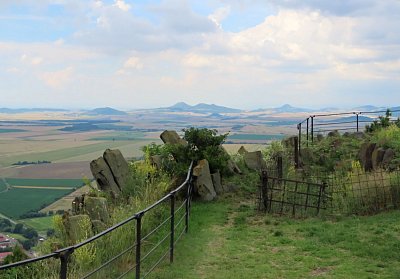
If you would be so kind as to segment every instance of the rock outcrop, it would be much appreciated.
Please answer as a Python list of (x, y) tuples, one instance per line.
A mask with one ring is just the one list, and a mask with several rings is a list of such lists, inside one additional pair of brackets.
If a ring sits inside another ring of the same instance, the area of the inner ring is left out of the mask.
[(203, 201), (210, 201), (214, 199), (217, 195), (215, 191), (212, 179), (210, 172), (209, 165), (208, 161), (205, 159), (199, 161), (197, 166), (195, 166), (193, 170), (193, 174), (196, 178), (195, 183), (195, 189)]
[(244, 155), (244, 159), (246, 166), (250, 169), (257, 171), (261, 171), (262, 169), (266, 169), (266, 163), (263, 158), (262, 155), (261, 151), (255, 151), (253, 152), (248, 152), (245, 154)]
[(211, 176), (215, 191), (217, 195), (223, 194), (224, 193), (224, 189), (221, 182), (221, 176), (219, 170), (218, 172), (211, 174)]
[(129, 181), (130, 172), (129, 167), (127, 162), (124, 158), (121, 152), (117, 149), (111, 150), (112, 149), (108, 149), (104, 152), (103, 157), (110, 169), (112, 173), (114, 180), (118, 186), (121, 191)]
[(92, 161), (90, 164), (91, 171), (95, 179), (100, 190), (107, 192), (112, 194), (112, 196), (117, 197), (121, 194), (122, 189), (129, 183), (130, 176), (130, 172), (128, 164), (118, 149), (113, 150), (107, 149), (104, 153), (102, 157)]
[(185, 140), (180, 137), (176, 131), (170, 130), (165, 130), (160, 136), (161, 140), (166, 144), (177, 144), (186, 145), (188, 144)]
[(376, 143), (371, 143), (367, 142), (362, 145), (359, 154), (359, 159), (365, 171), (370, 171), (373, 169), (372, 160), (372, 154), (374, 151), (376, 147)]

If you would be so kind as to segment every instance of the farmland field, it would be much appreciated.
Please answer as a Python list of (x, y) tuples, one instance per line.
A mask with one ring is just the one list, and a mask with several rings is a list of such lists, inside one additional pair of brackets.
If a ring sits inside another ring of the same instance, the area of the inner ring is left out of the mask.
[(51, 187), (63, 187), (76, 188), (82, 186), (84, 183), (82, 179), (36, 179), (16, 178), (6, 178), (6, 180), (10, 185), (15, 186), (30, 186)]
[(0, 133), (9, 133), (20, 132), (24, 132), (27, 130), (19, 129), (9, 129), (1, 128), (0, 131)]
[(1, 177), (0, 180), (0, 192), (1, 192), (7, 189), (7, 187), (5, 183)]
[(10, 191), (4, 192), (0, 194), (0, 212), (5, 215), (14, 219), (18, 219), (18, 217), (30, 211), (34, 211), (38, 210), (44, 206), (49, 204), (62, 197), (70, 193), (73, 190), (67, 189), (58, 190), (52, 189), (40, 189), (12, 188)]
[(81, 146), (64, 148), (56, 150), (51, 151), (30, 153), (12, 156), (5, 156), (0, 158), (0, 164), (4, 166), (9, 166), (16, 162), (21, 161), (37, 161), (42, 160), (55, 161), (82, 155), (95, 152), (102, 152), (108, 148), (118, 148), (122, 146), (130, 144), (130, 142), (124, 141), (116, 141), (112, 142), (108, 141), (109, 142), (102, 142)]
[(47, 217), (42, 217), (26, 219), (19, 220), (19, 222), (20, 222), (30, 227), (31, 227), (40, 233), (46, 233), (47, 230), (53, 227), (53, 216), (45, 216)]
[(283, 138), (285, 136), (283, 135), (275, 135), (257, 134), (231, 134), (233, 135), (229, 135), (227, 140), (266, 140), (264, 141), (271, 140), (279, 140)]

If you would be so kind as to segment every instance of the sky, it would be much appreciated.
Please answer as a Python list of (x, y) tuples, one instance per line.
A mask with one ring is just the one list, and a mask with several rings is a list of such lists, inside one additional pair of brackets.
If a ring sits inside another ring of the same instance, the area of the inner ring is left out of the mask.
[(323, 107), (352, 107), (368, 104), (383, 106), (400, 106), (400, 0), (339, 0), (331, 1), (309, 0), (170, 0), (166, 1), (148, 0), (135, 1), (125, 0), (91, 1), (79, 0), (0, 0), (0, 107), (20, 108), (25, 107), (87, 108), (110, 106), (121, 109), (149, 108), (169, 106), (182, 101), (192, 104), (211, 103), (244, 109), (252, 109), (272, 107), (288, 103), (292, 105), (312, 108)]

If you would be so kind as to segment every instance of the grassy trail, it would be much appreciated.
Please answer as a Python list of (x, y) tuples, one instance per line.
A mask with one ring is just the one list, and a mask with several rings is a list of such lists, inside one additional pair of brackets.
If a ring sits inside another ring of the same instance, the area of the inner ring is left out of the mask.
[(372, 216), (343, 218), (339, 220), (330, 218), (322, 219), (312, 218), (303, 220), (268, 216), (257, 213), (254, 209), (253, 199), (243, 203), (243, 198), (233, 197), (226, 197), (217, 202), (209, 203), (195, 203), (193, 208), (190, 231), (177, 245), (174, 265), (162, 265), (151, 278), (400, 278), (400, 211), (394, 211)]

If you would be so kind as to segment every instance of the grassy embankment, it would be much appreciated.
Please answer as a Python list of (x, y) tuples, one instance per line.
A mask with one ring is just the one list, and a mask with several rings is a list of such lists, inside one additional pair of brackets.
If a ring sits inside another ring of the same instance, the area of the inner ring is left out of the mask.
[(261, 214), (254, 210), (254, 200), (234, 196), (223, 198), (216, 202), (208, 203), (194, 203), (190, 231), (177, 246), (174, 265), (165, 264), (150, 278), (308, 278), (312, 277), (321, 278), (399, 278), (400, 270), (400, 246), (399, 242), (400, 234), (400, 211), (392, 211), (373, 216), (344, 217), (340, 219), (323, 218), (295, 219)]

